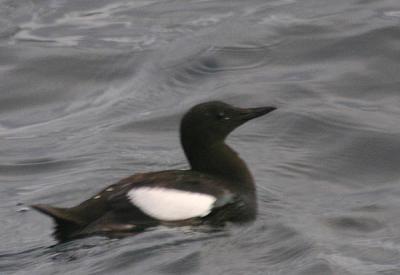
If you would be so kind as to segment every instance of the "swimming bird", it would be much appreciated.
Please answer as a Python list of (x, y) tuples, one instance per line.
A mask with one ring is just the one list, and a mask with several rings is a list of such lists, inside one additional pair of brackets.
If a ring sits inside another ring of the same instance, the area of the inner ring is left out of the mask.
[(170, 170), (135, 174), (107, 187), (87, 200), (74, 207), (68, 208), (55, 207), (43, 204), (32, 205), (33, 208), (53, 218), (55, 222), (54, 236), (61, 242), (92, 235), (123, 236), (138, 233), (150, 227), (161, 225), (170, 226), (192, 226), (204, 224), (222, 226), (225, 222), (242, 223), (254, 220), (257, 210), (255, 185), (251, 174), (246, 164), (231, 147), (224, 142), (227, 136), (237, 127), (250, 120), (264, 115), (276, 109), (275, 107), (240, 108), (218, 101), (213, 101), (195, 105), (182, 118), (180, 128), (180, 139), (185, 154), (190, 165), (190, 170)]

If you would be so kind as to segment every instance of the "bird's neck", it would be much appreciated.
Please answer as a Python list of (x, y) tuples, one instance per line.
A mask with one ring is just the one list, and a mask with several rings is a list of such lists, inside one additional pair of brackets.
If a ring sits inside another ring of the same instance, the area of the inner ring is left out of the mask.
[(249, 170), (245, 163), (232, 148), (231, 148), (223, 141), (210, 143), (203, 140), (199, 140), (195, 141), (191, 140), (191, 142), (186, 142), (182, 141), (183, 147), (187, 158), (191, 166), (192, 170), (216, 176), (237, 183), (239, 187), (254, 189), (253, 179)]

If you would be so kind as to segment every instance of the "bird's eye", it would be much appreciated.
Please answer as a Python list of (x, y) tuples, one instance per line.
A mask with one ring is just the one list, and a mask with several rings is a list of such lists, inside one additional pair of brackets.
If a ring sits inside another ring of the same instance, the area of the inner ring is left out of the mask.
[(218, 112), (217, 115), (218, 120), (219, 119), (223, 119), (225, 117), (225, 113), (223, 112)]
[(217, 118), (220, 120), (228, 120), (230, 119), (225, 113), (221, 111), (222, 112), (218, 112), (217, 114)]

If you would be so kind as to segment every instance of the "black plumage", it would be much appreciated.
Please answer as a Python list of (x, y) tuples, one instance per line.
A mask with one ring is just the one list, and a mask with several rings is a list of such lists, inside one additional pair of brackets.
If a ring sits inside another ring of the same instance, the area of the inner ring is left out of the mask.
[[(182, 119), (180, 131), (181, 141), (184, 151), (191, 167), (189, 170), (173, 170), (135, 174), (109, 186), (89, 199), (74, 207), (68, 208), (60, 208), (42, 204), (32, 205), (33, 208), (53, 218), (56, 224), (55, 235), (58, 240), (65, 241), (90, 235), (99, 234), (113, 236), (124, 236), (138, 233), (149, 227), (160, 225), (174, 226), (207, 224), (214, 225), (220, 225), (227, 221), (240, 223), (254, 220), (257, 211), (255, 185), (249, 169), (237, 153), (224, 142), (229, 133), (248, 120), (264, 115), (276, 109), (272, 107), (251, 108), (245, 109), (234, 107), (225, 103), (215, 101), (200, 104), (195, 106), (188, 111)], [(167, 221), (158, 219), (147, 214), (129, 199), (128, 192), (133, 189), (142, 187), (171, 189), (211, 195), (215, 200), (210, 213), (203, 217), (199, 216), (184, 220)]]

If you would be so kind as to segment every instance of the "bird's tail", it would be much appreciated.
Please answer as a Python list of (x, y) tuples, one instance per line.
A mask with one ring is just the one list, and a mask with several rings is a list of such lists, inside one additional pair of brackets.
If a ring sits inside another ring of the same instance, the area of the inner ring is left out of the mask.
[(38, 204), (34, 205), (31, 205), (32, 208), (46, 215), (52, 217), (56, 225), (55, 226), (54, 236), (60, 241), (65, 241), (69, 240), (72, 236), (82, 228), (82, 222), (74, 215), (71, 212), (68, 208), (61, 208), (43, 204)]

